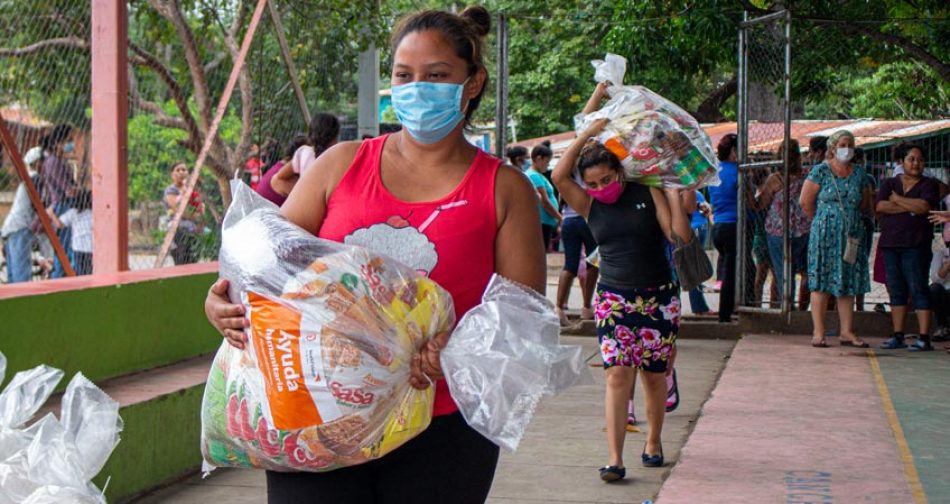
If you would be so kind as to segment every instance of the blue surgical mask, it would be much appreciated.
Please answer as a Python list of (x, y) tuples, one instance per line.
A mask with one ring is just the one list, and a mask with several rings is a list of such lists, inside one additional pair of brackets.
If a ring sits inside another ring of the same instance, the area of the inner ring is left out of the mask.
[(63, 152), (66, 153), (71, 153), (75, 150), (75, 146), (73, 142), (69, 142), (64, 145)]
[(462, 94), (466, 81), (461, 84), (422, 82), (414, 82), (392, 87), (392, 106), (399, 121), (414, 139), (424, 144), (432, 144), (444, 139), (465, 117), (461, 107)]

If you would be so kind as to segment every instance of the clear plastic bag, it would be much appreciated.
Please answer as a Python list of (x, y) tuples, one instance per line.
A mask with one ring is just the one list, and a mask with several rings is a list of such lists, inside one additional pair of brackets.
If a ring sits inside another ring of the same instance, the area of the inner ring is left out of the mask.
[(620, 159), (627, 178), (647, 185), (694, 189), (707, 185), (718, 185), (718, 161), (709, 137), (697, 121), (680, 107), (643, 86), (623, 86), (623, 80), (626, 69), (626, 58), (608, 53), (605, 59), (592, 61), (597, 82), (609, 81), (612, 85), (607, 90), (610, 99), (601, 109), (586, 115), (580, 114), (574, 118), (577, 133), (584, 131), (595, 119), (607, 118), (611, 121), (596, 139)]
[(277, 208), (240, 183), (232, 185), (234, 200), (224, 220), (220, 263), (221, 276), (229, 280), (231, 299), (244, 304), (251, 322), (246, 350), (238, 350), (224, 341), (212, 365), (202, 405), (202, 448), (207, 470), (215, 466), (258, 467), (281, 471), (324, 471), (357, 464), (383, 456), (424, 430), (431, 420), (434, 387), (421, 391), (409, 386), (411, 354), (437, 333), (450, 331), (455, 321), (450, 293), (409, 267), (361, 248), (320, 239), (283, 219)]
[(30, 420), (50, 396), (64, 375), (63, 371), (43, 365), (16, 373), (4, 390), (0, 394), (0, 463), (29, 445), (32, 440), (31, 431), (21, 429), (26, 422)]
[(470, 426), (500, 446), (509, 450), (516, 449), (542, 396), (556, 394), (574, 385), (593, 383), (580, 346), (559, 344), (560, 326), (552, 303), (536, 292), (495, 274), (483, 296), (481, 303), (465, 314), (441, 354), (442, 367), (453, 398)]
[[(118, 441), (123, 426), (118, 411), (120, 405), (78, 372), (68, 385), (62, 401), (61, 423), (51, 412), (26, 429), (10, 428), (8, 432), (17, 433), (18, 448), (0, 460), (0, 504), (17, 503), (39, 504), (49, 502), (85, 504), (105, 504), (104, 494), (88, 480), (100, 472)], [(39, 386), (33, 388), (33, 393), (23, 393), (29, 388), (18, 384), (23, 407), (11, 401), (19, 416), (27, 421), (36, 410), (35, 403), (42, 404), (62, 376), (63, 372), (44, 366), (17, 375), (37, 378)], [(15, 377), (5, 394), (18, 382)]]

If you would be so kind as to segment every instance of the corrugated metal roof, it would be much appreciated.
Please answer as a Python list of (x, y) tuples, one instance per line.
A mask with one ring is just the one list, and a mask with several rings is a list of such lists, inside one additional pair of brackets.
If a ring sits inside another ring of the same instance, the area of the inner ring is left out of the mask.
[[(902, 139), (917, 138), (950, 130), (950, 120), (889, 121), (881, 120), (859, 119), (855, 120), (797, 120), (792, 123), (791, 137), (798, 140), (803, 149), (806, 150), (810, 139), (815, 136), (828, 136), (841, 129), (846, 129), (852, 132), (855, 136), (857, 146), (870, 147), (878, 147)], [(776, 152), (783, 138), (783, 123), (752, 122), (750, 126), (749, 139), (751, 153)], [(559, 134), (525, 140), (516, 144), (530, 148), (546, 140), (551, 140), (556, 156), (566, 149), (575, 136), (573, 131)], [(727, 134), (737, 132), (737, 122), (724, 122), (702, 125), (714, 146)]]
[(15, 123), (34, 128), (43, 128), (52, 126), (52, 124), (34, 115), (29, 108), (14, 104), (6, 107), (0, 108), (0, 115), (7, 123)]

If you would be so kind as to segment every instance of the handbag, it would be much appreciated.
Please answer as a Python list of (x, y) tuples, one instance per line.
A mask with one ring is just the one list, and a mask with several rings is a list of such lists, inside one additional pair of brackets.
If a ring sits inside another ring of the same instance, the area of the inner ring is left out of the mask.
[(698, 238), (694, 236), (688, 243), (684, 243), (674, 232), (673, 235), (677, 246), (673, 251), (673, 262), (682, 289), (688, 291), (698, 286), (704, 281), (712, 277), (713, 273), (712, 265)]
[[(834, 173), (831, 172), (832, 181), (836, 192), (840, 208), (845, 222), (846, 238), (845, 248), (843, 252), (842, 259), (845, 263), (852, 265), (856, 263), (858, 251), (862, 242), (859, 237), (851, 236), (851, 220), (848, 216), (847, 212), (844, 207), (843, 203)], [(830, 165), (828, 168), (831, 171)]]

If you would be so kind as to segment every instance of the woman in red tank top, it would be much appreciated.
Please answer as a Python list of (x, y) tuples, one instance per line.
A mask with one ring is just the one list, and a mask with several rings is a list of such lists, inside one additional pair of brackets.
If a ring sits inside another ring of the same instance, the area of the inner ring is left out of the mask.
[[(393, 105), (404, 129), (398, 133), (362, 142), (344, 142), (324, 152), (301, 178), (281, 210), (287, 219), (323, 238), (359, 245), (393, 256), (440, 283), (452, 294), (458, 319), (476, 304), (494, 272), (543, 292), (546, 277), (535, 193), (524, 175), (467, 143), (462, 131), (481, 100), (487, 76), (482, 57), (484, 36), (490, 31), (490, 15), (483, 7), (470, 7), (460, 15), (430, 10), (404, 18), (393, 34)], [(435, 418), (426, 432), (379, 460), (326, 473), (267, 473), (270, 503), (484, 502), (489, 494), (499, 448), (469, 427), (458, 412), (441, 375), (439, 352), (448, 339), (447, 333), (434, 339), (413, 358), (413, 387), (429, 387), (429, 378), (436, 382)], [(235, 347), (244, 347), (244, 309), (227, 301), (227, 283), (220, 279), (210, 291), (205, 305), (209, 320)]]

